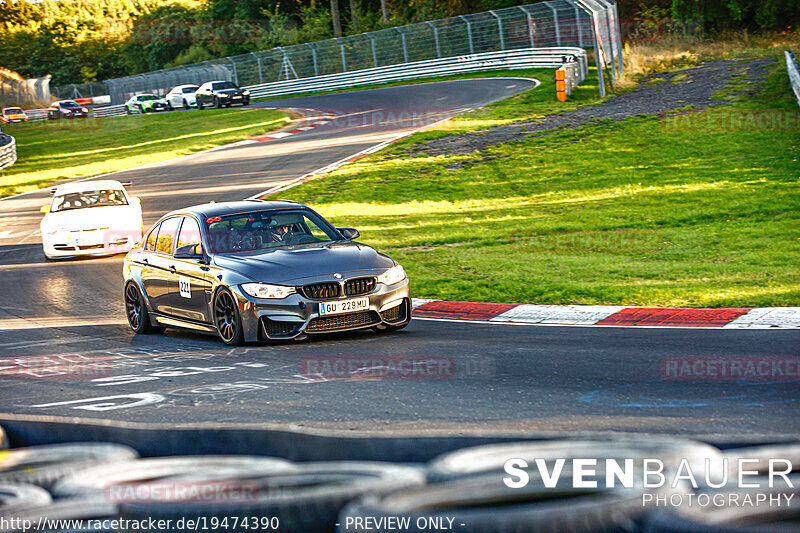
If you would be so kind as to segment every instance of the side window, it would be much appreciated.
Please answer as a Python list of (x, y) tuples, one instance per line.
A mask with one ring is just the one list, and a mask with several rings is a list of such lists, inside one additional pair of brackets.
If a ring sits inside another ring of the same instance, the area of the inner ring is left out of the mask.
[(165, 220), (161, 224), (156, 243), (156, 251), (159, 252), (170, 254), (172, 253), (172, 246), (179, 228), (180, 222), (182, 217), (173, 217)]
[(195, 219), (191, 217), (185, 217), (181, 227), (176, 250), (180, 247), (193, 244), (197, 245), (201, 243), (201, 238), (199, 225)]
[(156, 240), (160, 226), (155, 226), (148, 235), (146, 241), (145, 246), (145, 250), (150, 251), (155, 251)]

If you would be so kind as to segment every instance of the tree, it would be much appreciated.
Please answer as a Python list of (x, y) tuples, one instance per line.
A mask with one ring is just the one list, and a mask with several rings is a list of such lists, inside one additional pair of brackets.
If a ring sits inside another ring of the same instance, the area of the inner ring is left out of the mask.
[(331, 12), (333, 28), (334, 36), (337, 37), (342, 37), (342, 30), (340, 14), (338, 0), (330, 0), (331, 8)]

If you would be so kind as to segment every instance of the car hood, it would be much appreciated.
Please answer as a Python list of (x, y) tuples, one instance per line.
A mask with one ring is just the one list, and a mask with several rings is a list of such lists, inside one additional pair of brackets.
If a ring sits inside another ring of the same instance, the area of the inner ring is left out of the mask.
[(41, 228), (69, 230), (88, 230), (109, 227), (119, 227), (133, 221), (138, 223), (141, 216), (139, 206), (132, 204), (125, 206), (110, 206), (76, 209), (50, 213), (46, 214), (41, 223)]
[(287, 248), (236, 254), (215, 255), (213, 261), (219, 267), (233, 271), (254, 281), (273, 283), (305, 282), (314, 279), (334, 279), (333, 274), (340, 273), (347, 279), (347, 273), (363, 271), (388, 269), (394, 265), (394, 261), (386, 255), (379, 253), (369, 246), (353, 242), (336, 242), (322, 245), (309, 245)]

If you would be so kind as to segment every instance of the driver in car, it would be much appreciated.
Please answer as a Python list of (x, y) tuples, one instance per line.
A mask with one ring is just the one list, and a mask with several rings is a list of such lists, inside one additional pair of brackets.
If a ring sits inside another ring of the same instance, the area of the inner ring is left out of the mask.
[(292, 236), (289, 224), (281, 222), (275, 222), (273, 221), (270, 225), (271, 235), (274, 242), (280, 242), (286, 244), (290, 241)]

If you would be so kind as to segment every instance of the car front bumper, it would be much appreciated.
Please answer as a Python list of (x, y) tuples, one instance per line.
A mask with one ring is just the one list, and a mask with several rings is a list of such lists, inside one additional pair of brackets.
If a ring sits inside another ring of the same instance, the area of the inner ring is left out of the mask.
[(369, 300), (369, 309), (357, 312), (333, 315), (319, 316), (319, 306), (322, 300), (312, 300), (297, 293), (280, 300), (274, 300), (254, 298), (246, 294), (238, 287), (232, 287), (238, 301), (242, 326), (246, 341), (253, 342), (260, 340), (301, 338), (310, 335), (365, 329), (373, 327), (382, 328), (407, 324), (411, 318), (411, 305), (409, 283), (407, 278), (389, 287), (379, 283), (372, 292), (365, 295), (339, 298), (343, 300), (367, 296)]
[[(54, 235), (43, 236), (43, 252), (49, 258), (63, 258), (93, 255), (108, 255), (125, 253), (135, 246), (141, 239), (141, 234), (137, 237), (134, 231), (128, 230), (121, 230), (120, 235), (110, 237), (104, 232), (58, 232)], [(81, 233), (85, 233), (85, 236), (77, 236)]]

